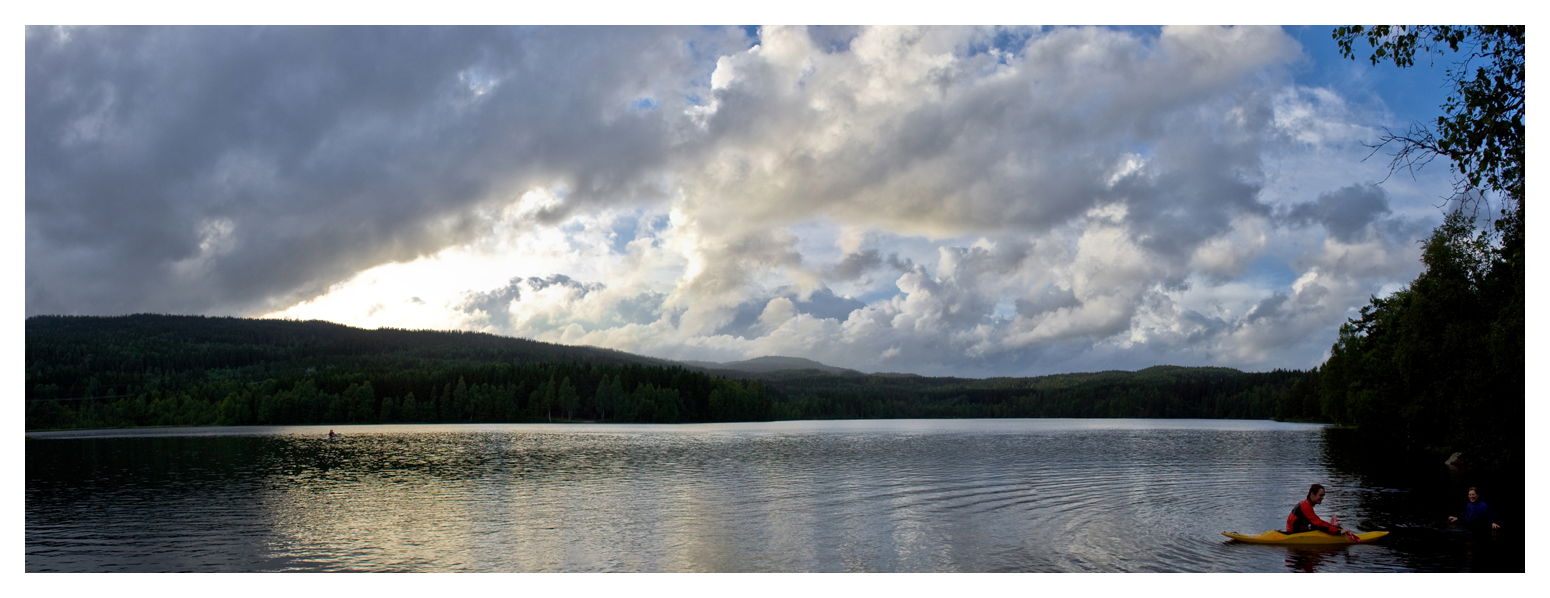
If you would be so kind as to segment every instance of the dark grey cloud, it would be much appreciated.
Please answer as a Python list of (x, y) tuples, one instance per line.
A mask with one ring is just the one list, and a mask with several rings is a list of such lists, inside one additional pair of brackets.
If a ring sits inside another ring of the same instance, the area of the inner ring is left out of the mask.
[(1334, 191), (1322, 194), (1314, 201), (1294, 205), (1285, 214), (1286, 219), (1293, 224), (1304, 225), (1316, 224), (1325, 228), (1332, 237), (1347, 243), (1356, 241), (1369, 231), (1369, 227), (1377, 223), (1390, 213), (1387, 194), (1380, 186), (1355, 184)]
[(466, 299), (458, 305), (458, 309), (469, 314), (484, 314), (484, 323), (504, 322), (508, 308), (511, 302), (520, 300), (524, 279), (520, 278), (514, 278), (506, 286), (489, 291), (469, 293), (465, 295)]
[(832, 53), (849, 51), (851, 43), (861, 31), (861, 26), (811, 26), (807, 28), (807, 33), (815, 45), (826, 52)]
[(1244, 214), (1267, 215), (1272, 210), (1259, 199), (1262, 148), (1272, 133), (1268, 98), (1240, 102), (1236, 107), (1244, 117), (1217, 121), (1175, 114), (1164, 126), (1165, 132), (1151, 150), (1152, 158), (1146, 168), (1118, 182), (1115, 191), (1128, 208), (1127, 222), (1141, 244), (1164, 260), (1185, 260), (1198, 246), (1230, 230), (1234, 218)]
[(535, 291), (541, 290), (553, 286), (561, 286), (579, 290), (581, 295), (607, 288), (601, 283), (589, 283), (580, 281), (563, 274), (554, 274), (547, 278), (537, 277), (529, 277), (526, 281), (528, 287)]
[(1052, 285), (1047, 285), (1041, 289), (1015, 301), (1015, 307), (1018, 314), (1027, 317), (1034, 317), (1063, 308), (1071, 308), (1079, 306), (1081, 302), (1070, 289), (1059, 288)]
[(1277, 291), (1256, 305), (1245, 315), (1244, 320), (1250, 322), (1267, 319), (1275, 319), (1283, 315), (1283, 310), (1288, 300), (1288, 295)]
[[(1332, 189), (1361, 178), (1320, 166), (1344, 160), (1329, 144), (1366, 124), (1329, 119), (1332, 102), (1304, 105), (1286, 99), (1295, 42), (1278, 28), (28, 28), (26, 41), (26, 313), (118, 313), (133, 311), (250, 314), (289, 309), (368, 325), (392, 325), (405, 312), (418, 321), (714, 360), (810, 350), (817, 359), (857, 368), (972, 375), (1160, 364), (1286, 364), (1273, 353), (1293, 345), (1302, 355), (1325, 350), (1347, 307), (1414, 272), (1413, 240), (1431, 226), (1425, 219), (1392, 215), (1384, 191), (1366, 185), (1335, 190), (1301, 205), (1300, 189)], [(418, 266), (479, 273), (432, 289), (387, 279)], [(1258, 253), (1285, 263), (1284, 274), (1254, 277)], [(405, 268), (351, 278), (368, 267), (429, 257)], [(1391, 186), (1396, 212), (1409, 215), (1407, 194)]]
[[(1236, 216), (1269, 212), (1259, 201), (1262, 145), (1275, 137), (1271, 94), (1254, 92), (1296, 49), (1288, 36), (1270, 28), (1171, 30), (1159, 36), (1088, 28), (991, 30), (870, 29), (851, 39), (842, 57), (826, 49), (814, 32), (764, 34), (767, 52), (734, 57), (728, 84), (714, 89), (715, 111), (706, 124), (739, 167), (720, 167), (724, 181), (695, 188), (702, 196), (733, 195), (759, 223), (815, 213), (939, 237), (963, 234), (1045, 234), (1100, 206), (1126, 204), (1133, 233), (1162, 258), (1175, 261), (1228, 230)], [(1114, 181), (1116, 173), (1137, 158), (1144, 163), (1136, 174)], [(790, 53), (822, 52), (811, 60), (788, 60)], [(945, 55), (952, 59), (930, 69), (919, 63)], [(844, 122), (843, 133), (825, 134), (826, 123)], [(735, 195), (724, 190), (745, 182)]]
[[(26, 120), (27, 313), (95, 313), (132, 311), (247, 312), (279, 307), (309, 296), (363, 268), (434, 252), (475, 227), (469, 208), (537, 185), (563, 188), (567, 201), (549, 219), (579, 205), (660, 195), (653, 178), (677, 138), (686, 83), (709, 78), (703, 54), (740, 49), (746, 43), (739, 30), (645, 28), (30, 27), (26, 39)], [(631, 109), (640, 98), (650, 98), (655, 110)]]
[(874, 248), (848, 254), (829, 271), (833, 279), (845, 281), (855, 280), (861, 277), (865, 272), (879, 267), (884, 263), (880, 252)]
[(882, 252), (876, 249), (867, 249), (847, 254), (837, 263), (826, 271), (827, 279), (833, 281), (853, 281), (859, 279), (869, 272), (885, 268), (898, 272), (907, 272), (914, 268), (913, 262), (907, 258), (903, 258), (896, 253), (889, 253), (885, 256)]

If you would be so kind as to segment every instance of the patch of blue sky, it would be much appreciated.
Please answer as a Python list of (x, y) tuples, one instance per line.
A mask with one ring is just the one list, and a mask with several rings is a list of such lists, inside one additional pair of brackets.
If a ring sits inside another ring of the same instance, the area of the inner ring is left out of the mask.
[(864, 305), (873, 305), (886, 302), (904, 293), (894, 285), (889, 285), (885, 288), (880, 288), (863, 293), (853, 298)]
[(1272, 252), (1265, 252), (1247, 265), (1242, 278), (1246, 281), (1268, 288), (1279, 289), (1289, 288), (1297, 279), (1299, 275), (1286, 264), (1286, 262)]
[(1386, 298), (1408, 287), (1410, 283), (1398, 281), (1391, 281), (1382, 285), (1374, 295), (1375, 297)]
[(642, 112), (654, 110), (658, 108), (658, 104), (653, 98), (647, 97), (642, 97), (633, 101), (630, 105), (633, 110)]
[(767, 299), (755, 299), (740, 303), (733, 311), (733, 317), (725, 324), (716, 330), (715, 334), (733, 336), (747, 339), (756, 337), (755, 326), (767, 303)]
[(558, 228), (564, 235), (565, 241), (572, 251), (579, 251), (586, 250), (592, 241), (586, 239), (585, 233), (589, 227), (588, 224), (579, 220), (570, 220)]
[(618, 302), (612, 310), (608, 310), (604, 315), (605, 320), (599, 324), (615, 327), (630, 324), (648, 325), (662, 316), (662, 304), (666, 296), (660, 293), (645, 292)]
[(1009, 300), (1002, 299), (995, 304), (991, 312), (988, 317), (991, 321), (1009, 321), (1013, 319), (1018, 315), (1015, 303)]
[(806, 29), (810, 39), (819, 49), (827, 54), (834, 54), (848, 52), (852, 43), (861, 30), (859, 26), (818, 25), (820, 26), (810, 26)]
[[(1154, 48), (1161, 35), (1162, 27), (1151, 25), (1121, 25), (1102, 27), (1106, 30), (1129, 34), (1140, 42), (1141, 46), (1150, 50)], [(1086, 26), (1072, 26), (1063, 28), (1086, 29)]]
[(852, 298), (839, 295), (827, 288), (822, 288), (810, 294), (808, 300), (803, 300), (798, 296), (792, 295), (790, 298), (798, 312), (820, 318), (845, 321), (853, 311), (865, 307), (866, 303)]
[(756, 298), (745, 301), (735, 307), (730, 321), (717, 330), (716, 334), (721, 334), (749, 338), (757, 337), (761, 332), (758, 328), (759, 319), (771, 300), (778, 298), (784, 298), (791, 301), (797, 312), (817, 318), (845, 321), (852, 312), (865, 306), (863, 302), (836, 294), (829, 289), (823, 288), (813, 292), (807, 300), (801, 299), (798, 293), (789, 287), (776, 288), (769, 296)]
[(636, 239), (642, 216), (641, 212), (626, 213), (616, 216), (610, 227), (612, 233), (610, 241), (610, 252), (617, 254), (624, 254), (628, 251), (627, 246)]
[(993, 34), (988, 37), (970, 44), (966, 50), (967, 56), (974, 56), (996, 52), (999, 64), (1008, 64), (1009, 60), (1021, 57), (1028, 41), (1039, 29), (1035, 27), (1017, 26), (996, 26)]
[(1354, 60), (1343, 57), (1332, 35), (1333, 26), (1290, 26), (1283, 29), (1298, 41), (1309, 60), (1294, 68), (1294, 77), (1300, 85), (1337, 89), (1351, 101), (1382, 105), (1394, 115), (1395, 121), (1389, 126), (1402, 128), (1416, 122), (1429, 126), (1434, 123), (1451, 88), (1447, 72), (1461, 58), (1454, 54), (1418, 54), (1414, 66), (1402, 69), (1387, 61), (1374, 65), (1368, 60), (1372, 50), (1364, 38), (1353, 44)]
[[(692, 77), (685, 81), (685, 88), (709, 90), (713, 74), (721, 57), (726, 49), (716, 43), (703, 44), (692, 37), (684, 42), (686, 48), (693, 63), (698, 65)], [(689, 94), (690, 103), (698, 106), (702, 103), (696, 95)], [(723, 26), (703, 26), (707, 30), (725, 30)], [(752, 47), (752, 43), (746, 47)]]
[(841, 228), (832, 220), (821, 217), (802, 221), (788, 227), (787, 230), (796, 237), (796, 250), (804, 257), (804, 261), (814, 263), (829, 263), (844, 258), (835, 242), (840, 234)]

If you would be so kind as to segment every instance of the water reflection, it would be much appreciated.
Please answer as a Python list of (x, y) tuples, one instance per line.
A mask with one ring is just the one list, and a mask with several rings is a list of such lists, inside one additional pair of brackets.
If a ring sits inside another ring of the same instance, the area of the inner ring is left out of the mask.
[[(1520, 526), (1475, 535), (1463, 526), (1447, 523), (1446, 517), (1459, 511), (1465, 499), (1465, 490), (1480, 481), (1451, 470), (1440, 460), (1395, 461), (1392, 456), (1374, 454), (1363, 445), (1351, 430), (1327, 429), (1323, 434), (1323, 454), (1332, 472), (1349, 483), (1346, 492), (1363, 518), (1360, 527), (1367, 529), (1387, 529), (1393, 532), (1382, 541), (1383, 545), (1391, 547), (1408, 568), (1426, 571), (1518, 572), (1525, 571), (1525, 539)], [(1520, 480), (1493, 480), (1506, 484), (1506, 488), (1496, 486), (1497, 496), (1524, 496)], [(1521, 521), (1521, 508), (1498, 508), (1509, 503), (1492, 500), (1492, 509), (1499, 517), (1506, 512), (1513, 521)]]
[(1218, 531), (1275, 528), (1311, 479), (1332, 486), (1328, 509), (1354, 521), (1383, 521), (1356, 479), (1326, 467), (1317, 427), (1254, 422), (1153, 422), (1126, 420), (995, 420), (987, 421), (813, 422), (687, 426), (407, 426), (338, 428), (344, 437), (327, 441), (325, 429), (246, 430), (237, 436), (153, 434), (113, 438), (27, 439), (27, 571), (1253, 571), (1302, 570), (1337, 571), (1438, 570), (1416, 547), (1359, 546), (1343, 552), (1290, 553), (1279, 547), (1223, 545)]
[(1348, 547), (1331, 547), (1327, 548), (1313, 547), (1298, 547), (1296, 548), (1286, 548), (1286, 567), (1294, 571), (1309, 573), (1317, 572), (1320, 566), (1330, 559), (1346, 554)]

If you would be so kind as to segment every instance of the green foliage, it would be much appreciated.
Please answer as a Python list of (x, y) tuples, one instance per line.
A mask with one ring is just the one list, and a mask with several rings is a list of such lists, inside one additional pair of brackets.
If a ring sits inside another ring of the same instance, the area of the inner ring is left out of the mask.
[(1279, 413), (1300, 372), (1249, 374), (1228, 369), (1159, 367), (1141, 371), (980, 380), (907, 376), (813, 375), (741, 380), (720, 378), (643, 357), (474, 334), (360, 330), (324, 323), (142, 315), (113, 318), (37, 317), (26, 320), (28, 429), (180, 425), (253, 425), (442, 422), (606, 421), (623, 422), (687, 422), (795, 419), (929, 417), (1146, 417), (1267, 418)]
[(1460, 176), (1459, 191), (1494, 193), (1505, 201), (1491, 229), (1481, 230), (1461, 203), (1423, 244), (1423, 273), (1406, 288), (1388, 297), (1375, 298), (1341, 329), (1328, 361), (1295, 388), (1287, 410), (1308, 413), (1307, 393), (1317, 394), (1321, 416), (1356, 427), (1374, 445), (1439, 457), (1455, 452), (1468, 453), (1477, 466), (1507, 475), (1520, 475), (1524, 462), (1525, 287), (1524, 136), (1524, 26), (1357, 26), (1337, 28), (1333, 34), (1345, 57), (1353, 57), (1353, 42), (1364, 38), (1373, 49), (1372, 64), (1390, 61), (1401, 68), (1412, 66), (1418, 53), (1453, 54), (1461, 58), (1448, 73), (1454, 88), (1436, 122), (1436, 132), (1423, 130), (1409, 136), (1387, 136), (1379, 146), (1398, 143), (1395, 165), (1415, 166), (1418, 158), (1439, 155), (1451, 160)]
[(779, 419), (988, 417), (1271, 418), (1302, 373), (1289, 371), (1247, 373), (1225, 368), (1190, 368), (1162, 366), (1135, 372), (1116, 371), (1023, 378), (965, 379), (883, 375), (805, 378), (780, 381), (781, 400), (770, 407), (772, 416)]
[[(708, 421), (708, 395), (721, 388), (753, 393), (755, 401), (765, 401), (762, 386), (718, 379), (665, 362), (612, 351), (555, 345), (470, 333), (385, 330), (365, 331), (327, 323), (140, 315), (110, 318), (37, 316), (26, 321), (28, 429), (179, 425), (272, 425), (317, 423), (570, 421), (589, 419), (619, 421)], [(617, 413), (621, 402), (633, 405), (632, 413)]]
[[(1458, 56), (1459, 60), (1447, 72), (1453, 88), (1442, 107), (1443, 115), (1436, 118), (1434, 132), (1418, 129), (1412, 136), (1391, 138), (1401, 143), (1401, 155), (1413, 158), (1436, 154), (1450, 158), (1461, 177), (1461, 190), (1496, 190), (1515, 202), (1524, 198), (1525, 26), (1338, 26), (1332, 34), (1345, 58), (1354, 58), (1354, 43), (1363, 38), (1373, 50), (1368, 60), (1374, 65), (1389, 61), (1401, 68), (1413, 66), (1417, 53)], [(1408, 148), (1421, 151), (1419, 155), (1404, 151)]]
[(1424, 272), (1405, 289), (1383, 298), (1375, 298), (1341, 329), (1328, 361), (1311, 375), (1322, 391), (1322, 415), (1336, 422), (1353, 425), (1374, 441), (1405, 451), (1444, 455), (1457, 451), (1468, 452), (1495, 466), (1506, 467), (1522, 459), (1524, 382), (1522, 267), (1495, 256), (1470, 221), (1456, 211), (1428, 238), (1423, 251)]

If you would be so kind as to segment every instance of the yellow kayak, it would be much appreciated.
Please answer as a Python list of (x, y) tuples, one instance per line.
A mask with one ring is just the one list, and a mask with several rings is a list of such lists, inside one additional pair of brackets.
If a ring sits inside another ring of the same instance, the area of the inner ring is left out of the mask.
[(1225, 536), (1241, 542), (1260, 544), (1291, 545), (1345, 545), (1359, 543), (1368, 543), (1387, 535), (1389, 531), (1375, 531), (1356, 533), (1357, 540), (1353, 542), (1350, 538), (1343, 535), (1335, 535), (1320, 531), (1313, 531), (1289, 534), (1275, 529), (1258, 534), (1251, 535), (1234, 532), (1220, 532)]

